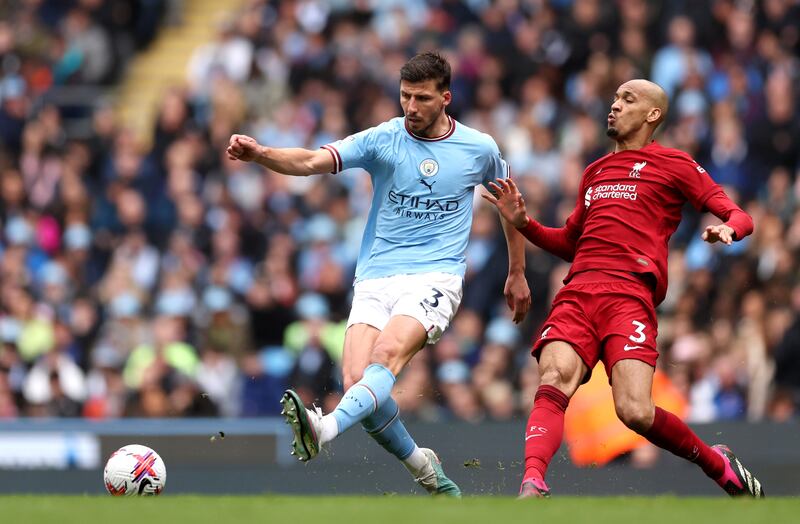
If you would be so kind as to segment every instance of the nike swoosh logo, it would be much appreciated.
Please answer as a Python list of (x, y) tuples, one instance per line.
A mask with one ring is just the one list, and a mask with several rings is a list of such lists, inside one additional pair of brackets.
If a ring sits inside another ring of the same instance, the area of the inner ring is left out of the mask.
[(526, 437), (525, 440), (526, 441), (532, 438), (543, 436), (543, 434), (534, 434)]
[(624, 347), (624, 351), (628, 351), (636, 349), (640, 349), (644, 347), (642, 346), (630, 346), (626, 344)]

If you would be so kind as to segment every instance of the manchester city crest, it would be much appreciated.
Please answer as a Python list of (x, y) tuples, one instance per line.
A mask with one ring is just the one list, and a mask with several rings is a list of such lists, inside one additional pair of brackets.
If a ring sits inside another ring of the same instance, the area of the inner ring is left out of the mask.
[(422, 175), (426, 177), (433, 177), (438, 173), (439, 167), (438, 163), (433, 159), (428, 158), (422, 161), (419, 166), (419, 170)]

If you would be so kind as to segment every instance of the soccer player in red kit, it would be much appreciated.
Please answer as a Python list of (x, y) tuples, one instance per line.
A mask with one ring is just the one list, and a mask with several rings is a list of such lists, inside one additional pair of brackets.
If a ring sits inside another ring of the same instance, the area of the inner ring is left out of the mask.
[(541, 382), (525, 432), (525, 470), (519, 496), (550, 496), (544, 477), (550, 460), (561, 444), (565, 411), (578, 386), (587, 380), (594, 366), (601, 360), (609, 376), (617, 415), (626, 426), (647, 438), (652, 443), (696, 464), (730, 495), (764, 496), (761, 485), (725, 445), (708, 446), (678, 417), (654, 405), (651, 392), (657, 353), (656, 346), (657, 322), (655, 307), (666, 297), (668, 242), (680, 222), (682, 205), (688, 200), (696, 209), (710, 211), (724, 223), (706, 227), (702, 240), (729, 244), (753, 232), (752, 219), (727, 197), (722, 188), (686, 153), (661, 146), (651, 138), (667, 114), (668, 98), (659, 85), (637, 78), (619, 86), (608, 116), (607, 135), (617, 143), (614, 151), (589, 165), (584, 172), (576, 205), (563, 228), (548, 228), (528, 217), (521, 194), (512, 180), (498, 180), (493, 186), (496, 195), (483, 195), (534, 244), (572, 263), (563, 288), (558, 292), (532, 351), (539, 362)]

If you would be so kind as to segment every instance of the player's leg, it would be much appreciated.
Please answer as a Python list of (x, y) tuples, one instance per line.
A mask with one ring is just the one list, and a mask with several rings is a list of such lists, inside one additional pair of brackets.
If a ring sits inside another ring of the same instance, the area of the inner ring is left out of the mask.
[(569, 400), (587, 375), (589, 368), (570, 343), (558, 340), (544, 344), (539, 357), (540, 385), (535, 396), (534, 405), (528, 420), (525, 433), (525, 470), (520, 490), (520, 498), (549, 496), (549, 489), (545, 483), (546, 471), (552, 458), (560, 446), (563, 438), (564, 416)]
[[(460, 496), (460, 489), (444, 473), (439, 459), (432, 450), (419, 448), (409, 434), (399, 417), (399, 408), (390, 394), (396, 376), (413, 356), (423, 347), (428, 339), (428, 332), (417, 319), (404, 315), (395, 315), (377, 337), (371, 351), (370, 363), (364, 370), (363, 376), (347, 390), (341, 402), (331, 414), (322, 418), (326, 420), (334, 419), (336, 423), (336, 434), (343, 432), (357, 422), (361, 422), (366, 431), (385, 449), (397, 457), (427, 491), (436, 495)], [(350, 375), (355, 378), (355, 371)]]
[[(371, 360), (372, 349), (381, 333), (380, 329), (365, 323), (357, 323), (348, 327), (345, 337), (342, 364), (343, 391), (348, 391), (363, 378), (364, 372), (369, 365)], [(322, 430), (319, 435), (321, 444), (327, 443), (340, 433), (339, 423), (332, 413), (325, 416), (321, 422)]]
[[(445, 475), (439, 458), (433, 450), (426, 448), (419, 448), (409, 434), (399, 417), (399, 407), (390, 396), (376, 412), (362, 421), (363, 428), (385, 449), (400, 459), (419, 484), (431, 494), (457, 497), (461, 496), (460, 488)], [(429, 339), (429, 333), (417, 319), (404, 315), (399, 315), (392, 318), (376, 342), (372, 354), (373, 366), (380, 365), (396, 374), (400, 372), (417, 351), (422, 348)]]
[(343, 389), (346, 391), (362, 378), (364, 370), (370, 363), (372, 348), (381, 332), (381, 330), (371, 325), (364, 323), (357, 323), (348, 327), (345, 336), (342, 360), (342, 381)]
[(744, 495), (762, 498), (764, 494), (759, 481), (753, 476), (725, 446), (708, 446), (677, 416), (654, 405), (652, 397), (653, 366), (640, 360), (624, 359), (616, 362), (613, 366), (611, 374), (613, 396), (617, 415), (626, 426), (647, 438), (652, 443), (676, 455), (699, 465), (703, 471), (727, 492), (733, 496)]
[[(462, 295), (462, 279), (454, 275), (438, 273), (400, 276), (396, 280), (398, 299), (392, 309), (392, 318), (373, 349), (373, 362), (384, 365), (396, 374), (404, 367), (413, 355), (427, 343), (432, 344), (437, 342), (450, 323), (459, 305)], [(382, 446), (400, 459), (419, 484), (432, 494), (458, 497), (461, 493), (457, 485), (445, 475), (440, 461), (433, 449), (419, 448), (409, 436), (399, 417), (399, 407), (390, 397), (374, 415), (363, 420), (362, 425)], [(416, 331), (420, 326), (425, 334), (410, 346), (404, 346), (392, 333), (396, 330), (404, 332), (412, 328)]]
[(371, 351), (369, 363), (364, 370), (361, 378), (346, 390), (342, 399), (331, 415), (337, 421), (338, 433), (342, 433), (357, 423), (378, 411), (379, 407), (388, 401), (397, 374), (418, 350), (422, 348), (427, 338), (427, 334), (422, 326), (415, 319), (401, 315), (392, 317), (377, 337)]
[[(396, 299), (387, 292), (387, 279), (374, 279), (358, 282), (354, 287), (354, 296), (345, 339), (342, 366), (345, 396), (355, 383), (362, 379), (365, 370), (370, 362), (372, 349), (382, 329), (389, 321), (391, 314), (391, 305)], [(306, 409), (299, 397), (293, 390), (289, 389), (284, 394), (281, 400), (283, 407), (282, 413), (294, 434), (292, 454), (297, 455), (301, 461), (308, 461), (319, 453), (320, 446), (336, 437), (340, 431), (337, 420), (330, 414), (324, 417), (319, 409)]]
[(535, 395), (534, 403), (525, 432), (525, 470), (520, 489), (520, 498), (549, 496), (549, 489), (545, 483), (546, 471), (553, 456), (561, 445), (563, 434), (565, 412), (570, 399), (582, 382), (588, 380), (591, 370), (599, 359), (599, 340), (587, 314), (592, 308), (591, 302), (594, 294), (568, 283), (555, 297), (551, 311), (543, 325), (539, 337), (533, 345), (532, 353), (539, 361), (540, 385)]
[(658, 354), (656, 347), (657, 319), (651, 299), (651, 291), (645, 286), (633, 286), (629, 283), (610, 285), (609, 292), (598, 311), (606, 321), (598, 328), (604, 343), (602, 358), (611, 381), (614, 400), (617, 413), (622, 422), (654, 444), (678, 456), (698, 464), (706, 474), (732, 495), (748, 494), (756, 497), (764, 495), (760, 485), (726, 447), (709, 447), (677, 416), (654, 405), (652, 398), (652, 382)]
[[(431, 475), (427, 470), (438, 464), (438, 459), (428, 450), (420, 449), (409, 434), (399, 417), (399, 408), (393, 398), (389, 397), (376, 412), (362, 420), (362, 426), (381, 446), (400, 460), (415, 478), (424, 478)], [(364, 323), (350, 325), (345, 336), (342, 366), (344, 390), (348, 390), (360, 380), (371, 359), (372, 349), (381, 333), (379, 329)], [(307, 410), (306, 415), (309, 425), (318, 436), (318, 447), (337, 437), (339, 431), (338, 423), (332, 414), (320, 417), (318, 413)], [(302, 444), (298, 455), (302, 458), (307, 455), (303, 453)], [(295, 442), (303, 442), (300, 438)]]
[[(337, 408), (328, 415), (322, 416), (319, 411), (306, 409), (294, 391), (288, 389), (283, 397), (284, 414), (294, 433), (293, 452), (302, 461), (310, 460), (318, 453), (320, 447), (365, 418), (377, 415), (377, 421), (367, 421), (370, 431), (380, 430), (396, 415), (397, 409), (390, 395), (396, 374), (424, 343), (429, 334), (419, 321), (407, 316), (393, 315), (398, 303), (402, 304), (410, 289), (415, 290), (414, 279), (393, 277), (356, 282), (343, 355), (343, 376), (345, 392)], [(405, 447), (415, 447), (403, 429), (396, 440), (404, 446), (397, 452), (403, 455), (409, 454)], [(416, 309), (424, 312), (419, 303), (430, 291), (424, 288), (417, 291), (421, 296), (414, 297)], [(423, 455), (412, 451), (409, 458), (427, 462)], [(456, 279), (458, 288), (460, 294), (460, 280)], [(387, 403), (383, 411), (377, 409)]]
[[(461, 279), (452, 275), (430, 274), (426, 275), (395, 277), (389, 280), (365, 281), (356, 285), (356, 293), (349, 322), (351, 326), (346, 337), (343, 370), (346, 393), (339, 405), (330, 415), (322, 417), (308, 410), (309, 425), (321, 427), (319, 433), (326, 442), (359, 421), (373, 438), (382, 446), (401, 460), (422, 486), (431, 493), (460, 496), (459, 488), (444, 475), (439, 459), (432, 450), (417, 447), (399, 418), (399, 408), (390, 395), (376, 396), (375, 391), (390, 391), (396, 375), (426, 342), (435, 342), (447, 326), (458, 306), (461, 296)], [(299, 453), (301, 460), (308, 460), (302, 449)], [(371, 328), (365, 324), (380, 326), (381, 330)], [(388, 302), (392, 304), (388, 314), (385, 306)]]
[[(427, 333), (420, 323), (412, 318), (404, 316), (392, 317), (382, 332), (378, 334), (370, 351), (369, 364), (364, 369), (361, 378), (346, 390), (341, 400), (332, 413), (322, 416), (320, 411), (306, 410), (293, 390), (287, 390), (282, 400), (285, 415), (295, 434), (293, 452), (303, 461), (309, 460), (318, 454), (320, 446), (328, 442), (354, 425), (377, 412), (379, 407), (389, 399), (396, 375), (410, 358), (425, 344)], [(363, 362), (366, 351), (356, 353), (355, 348), (361, 349), (367, 347), (360, 344), (351, 344), (347, 363)]]
[[(430, 457), (418, 447), (399, 417), (399, 407), (391, 396), (379, 407), (376, 412), (362, 420), (362, 427), (382, 447), (401, 461), (408, 470), (418, 479), (424, 473), (424, 469), (431, 461)], [(345, 339), (343, 361), (343, 385), (346, 391), (362, 378), (363, 372), (371, 360), (372, 348), (381, 332), (375, 327), (365, 324), (354, 324), (348, 330)]]

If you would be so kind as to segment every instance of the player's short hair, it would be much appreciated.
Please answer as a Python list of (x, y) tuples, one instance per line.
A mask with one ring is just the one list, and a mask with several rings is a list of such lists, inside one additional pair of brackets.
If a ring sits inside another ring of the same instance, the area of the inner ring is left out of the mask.
[(451, 77), (451, 67), (448, 61), (438, 53), (434, 52), (425, 52), (415, 56), (402, 66), (400, 73), (401, 80), (414, 83), (430, 80), (435, 80), (437, 88), (441, 91), (449, 89)]

